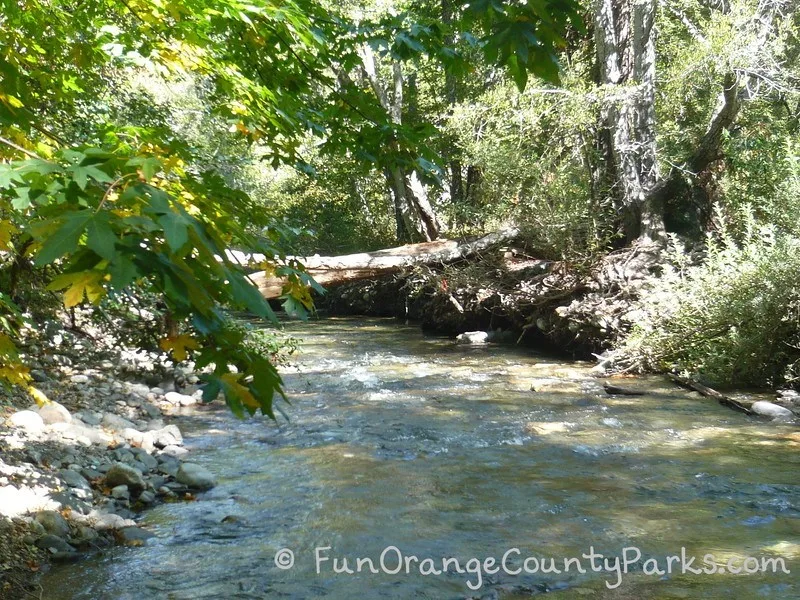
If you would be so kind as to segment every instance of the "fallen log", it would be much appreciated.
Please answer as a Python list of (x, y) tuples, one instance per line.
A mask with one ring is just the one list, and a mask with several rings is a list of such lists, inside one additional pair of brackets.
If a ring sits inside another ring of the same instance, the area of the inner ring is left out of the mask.
[(671, 380), (680, 386), (697, 392), (706, 397), (712, 398), (724, 405), (749, 415), (754, 414), (752, 410), (740, 402), (721, 393), (714, 389), (692, 380), (672, 374), (668, 374)]
[(646, 394), (645, 391), (636, 389), (620, 387), (606, 382), (602, 385), (605, 391), (608, 395), (617, 395), (638, 396), (642, 396)]
[[(329, 286), (386, 275), (416, 265), (439, 263), (443, 264), (467, 257), (500, 244), (513, 240), (519, 233), (518, 229), (513, 227), (500, 230), (469, 242), (460, 242), (452, 240), (442, 240), (408, 245), (371, 252), (337, 256), (288, 257), (286, 261), (297, 260), (305, 267), (307, 273), (323, 286)], [(249, 275), (250, 279), (255, 283), (265, 298), (272, 299), (280, 297), (283, 293), (284, 279), (261, 271)], [(241, 263), (252, 262), (256, 257), (242, 255), (234, 257)]]

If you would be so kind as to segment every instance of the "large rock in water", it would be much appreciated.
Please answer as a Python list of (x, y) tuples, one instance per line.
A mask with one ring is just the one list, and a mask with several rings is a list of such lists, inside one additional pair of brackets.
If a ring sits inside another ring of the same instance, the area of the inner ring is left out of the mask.
[(183, 463), (179, 469), (176, 476), (176, 480), (181, 483), (192, 489), (203, 490), (207, 490), (213, 488), (216, 484), (216, 479), (212, 473), (200, 465), (192, 463)]
[(752, 404), (751, 409), (755, 414), (770, 417), (777, 419), (788, 420), (794, 418), (794, 414), (791, 410), (768, 401), (757, 401)]
[(137, 469), (126, 464), (118, 462), (111, 467), (106, 474), (106, 484), (111, 488), (121, 485), (125, 485), (134, 490), (143, 490), (146, 486), (142, 473)]
[(456, 342), (460, 344), (474, 344), (472, 345), (487, 344), (489, 337), (489, 333), (484, 331), (475, 331), (471, 332), (466, 332), (461, 334), (456, 337)]

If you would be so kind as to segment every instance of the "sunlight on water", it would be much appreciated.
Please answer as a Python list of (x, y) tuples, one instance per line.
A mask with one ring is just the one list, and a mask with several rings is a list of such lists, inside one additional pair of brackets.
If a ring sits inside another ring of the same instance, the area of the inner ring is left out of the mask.
[[(331, 319), (288, 328), (305, 342), (301, 357), (283, 374), (292, 399), (291, 423), (277, 426), (261, 419), (239, 422), (221, 409), (197, 411), (181, 426), (194, 431), (188, 436), (194, 459), (219, 474), (220, 485), (193, 503), (163, 505), (145, 514), (142, 521), (158, 536), (144, 547), (121, 548), (82, 563), (57, 568), (45, 578), (45, 599), (131, 598), (456, 598), (479, 597), (522, 598), (545, 592), (552, 598), (776, 598), (800, 598), (800, 500), (798, 438), (791, 427), (759, 422), (674, 387), (658, 376), (621, 382), (648, 391), (643, 397), (608, 397), (586, 363), (566, 363), (513, 348), (456, 346), (448, 340), (423, 337), (416, 329), (381, 320)], [(315, 573), (315, 548), (328, 547), (328, 557), (377, 559), (388, 546), (423, 559), (502, 557), (508, 549), (519, 548), (509, 564), (520, 569), (526, 557), (561, 560), (594, 550), (613, 557), (634, 546), (642, 555), (613, 591), (605, 585), (617, 577), (609, 572), (483, 573), (479, 592), (467, 587), (478, 575), (453, 572), (438, 575), (369, 573), (335, 574), (329, 560)], [(726, 574), (654, 574), (645, 561), (682, 553), (699, 557), (712, 553), (717, 563), (748, 558), (783, 558), (790, 573)], [(296, 560), (292, 570), (278, 570), (273, 559), (280, 548), (292, 549)]]

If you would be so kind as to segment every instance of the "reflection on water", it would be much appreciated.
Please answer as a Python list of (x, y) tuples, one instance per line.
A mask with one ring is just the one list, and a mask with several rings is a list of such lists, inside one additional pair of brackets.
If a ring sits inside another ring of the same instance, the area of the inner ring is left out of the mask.
[[(331, 319), (289, 328), (305, 341), (296, 368), (285, 369), (292, 423), (278, 426), (261, 419), (239, 422), (223, 410), (198, 413), (185, 423), (194, 458), (218, 474), (221, 484), (194, 503), (163, 505), (145, 514), (143, 522), (158, 536), (143, 547), (121, 548), (75, 565), (60, 567), (45, 577), (45, 599), (239, 598), (521, 598), (546, 592), (553, 598), (800, 598), (800, 502), (798, 438), (791, 427), (757, 422), (654, 377), (633, 382), (649, 392), (644, 397), (609, 397), (589, 374), (589, 365), (562, 362), (503, 347), (461, 347), (385, 320)], [(365, 561), (361, 574), (334, 574), (331, 559), (371, 558), (375, 563), (388, 545), (421, 559), (453, 557), (465, 566), (470, 558), (500, 557), (512, 547), (521, 551), (508, 562), (516, 570), (526, 557), (565, 559), (593, 551), (616, 557), (627, 547), (637, 547), (643, 556), (615, 591), (605, 586), (617, 576), (585, 568), (585, 573), (484, 574), (481, 591), (466, 586), (477, 578), (468, 572), (424, 575), (413, 565), (410, 574), (371, 574)], [(699, 557), (712, 553), (720, 564), (732, 557), (783, 557), (791, 574), (644, 575), (646, 559), (682, 553)], [(294, 569), (278, 570), (273, 557), (281, 547), (294, 550)], [(315, 547), (330, 558), (315, 572)]]

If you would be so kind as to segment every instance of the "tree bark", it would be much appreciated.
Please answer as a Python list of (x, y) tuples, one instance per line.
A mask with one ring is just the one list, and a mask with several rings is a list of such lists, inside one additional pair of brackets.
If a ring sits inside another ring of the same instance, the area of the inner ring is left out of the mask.
[[(691, 182), (722, 157), (723, 133), (734, 125), (744, 100), (752, 96), (758, 87), (756, 73), (765, 67), (764, 49), (773, 35), (776, 21), (791, 4), (791, 0), (760, 0), (756, 11), (741, 30), (744, 62), (734, 66), (722, 83), (722, 90), (706, 130), (693, 153), (678, 167), (672, 167), (664, 179), (659, 175), (656, 140), (655, 95), (655, 37), (654, 24), (657, 0), (595, 0), (595, 36), (599, 83), (609, 90), (600, 114), (602, 122), (599, 144), (604, 158), (605, 178), (614, 196), (621, 215), (622, 227), (628, 241), (639, 239), (663, 244), (666, 232), (665, 215), (674, 223), (688, 216), (693, 234), (699, 237), (711, 212), (710, 199), (706, 198), (702, 206), (681, 206), (681, 198), (689, 195)], [(705, 38), (682, 12), (672, 9), (672, 14), (681, 21), (695, 38), (702, 42)]]
[(654, 242), (662, 242), (665, 235), (662, 207), (650, 195), (658, 180), (658, 164), (656, 152), (655, 85), (655, 32), (654, 28), (656, 0), (597, 0), (595, 11), (595, 37), (600, 83), (610, 91), (601, 110), (602, 127), (601, 144), (606, 158), (607, 180), (612, 183), (612, 189), (621, 217), (623, 230), (629, 242), (639, 238)]
[[(451, 240), (441, 240), (409, 245), (372, 252), (330, 257), (287, 257), (286, 261), (296, 260), (303, 264), (309, 274), (319, 283), (324, 286), (336, 285), (352, 281), (386, 275), (418, 264), (446, 263), (461, 259), (514, 239), (519, 235), (518, 229), (512, 227), (495, 232), (470, 242), (459, 242)], [(279, 298), (283, 294), (284, 278), (266, 275), (262, 270), (249, 276), (266, 299)], [(243, 264), (258, 262), (264, 258), (258, 256), (236, 255), (234, 259)]]
[[(692, 185), (696, 183), (699, 176), (715, 162), (724, 158), (723, 147), (723, 135), (733, 127), (745, 101), (754, 97), (752, 90), (758, 88), (757, 77), (750, 74), (764, 68), (764, 61), (772, 68), (765, 56), (770, 56), (764, 50), (770, 42), (777, 21), (791, 4), (791, 0), (761, 0), (756, 11), (739, 32), (745, 49), (740, 53), (745, 62), (737, 65), (724, 77), (714, 110), (704, 133), (698, 142), (695, 150), (680, 166), (672, 168), (666, 177), (659, 181), (649, 194), (648, 201), (665, 211), (667, 218), (680, 211), (693, 211), (694, 231), (687, 232), (699, 238), (712, 214), (711, 200), (706, 193), (702, 203), (693, 202), (691, 207), (680, 206), (680, 199), (690, 195)], [(684, 22), (692, 35), (700, 41), (704, 41), (703, 35), (680, 15), (676, 15)], [(719, 5), (720, 10), (728, 10), (724, 5)], [(670, 220), (677, 220), (683, 215), (678, 215)]]
[[(425, 189), (416, 172), (397, 165), (384, 168), (384, 175), (394, 200), (397, 240), (402, 241), (431, 241), (439, 238), (439, 228), (434, 211), (428, 199)], [(366, 44), (360, 51), (363, 71), (381, 105), (387, 112), (393, 124), (402, 125), (404, 105), (404, 80), (401, 62), (392, 61), (391, 95), (379, 75), (376, 58), (370, 47)]]

